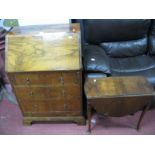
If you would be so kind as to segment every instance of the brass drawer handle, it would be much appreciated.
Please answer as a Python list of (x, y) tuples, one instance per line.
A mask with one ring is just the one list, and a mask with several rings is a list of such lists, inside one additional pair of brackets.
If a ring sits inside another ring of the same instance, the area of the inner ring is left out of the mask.
[(60, 79), (60, 83), (63, 84), (64, 84), (64, 79), (61, 75)]
[(14, 78), (11, 78), (12, 83), (14, 83)]
[(68, 108), (67, 104), (68, 104), (67, 102), (64, 106), (64, 110), (67, 110)]
[(29, 95), (32, 96), (35, 94), (32, 92), (30, 92)]
[(30, 82), (30, 80), (27, 76), (26, 81), (28, 85)]
[(16, 81), (15, 77), (13, 77), (12, 76), (11, 81), (13, 84), (17, 82)]

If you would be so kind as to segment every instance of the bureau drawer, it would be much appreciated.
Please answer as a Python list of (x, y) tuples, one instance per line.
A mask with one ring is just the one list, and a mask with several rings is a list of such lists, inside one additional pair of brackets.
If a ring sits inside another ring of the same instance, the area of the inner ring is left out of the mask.
[(57, 99), (53, 100), (40, 100), (36, 101), (30, 100), (20, 100), (20, 106), (24, 114), (41, 114), (45, 115), (45, 114), (49, 115), (47, 114), (52, 114), (54, 112), (61, 112), (61, 111), (63, 112), (65, 108), (64, 100), (62, 99)]
[(17, 98), (22, 99), (31, 99), (35, 100), (44, 99), (59, 98), (63, 97), (62, 96), (62, 91), (61, 87), (31, 87), (27, 86), (29, 87), (19, 86), (21, 87), (17, 86), (14, 86), (14, 90), (16, 94)]
[(67, 106), (66, 110), (69, 111), (81, 111), (82, 107), (81, 109), (82, 105), (82, 103), (80, 102), (82, 102), (80, 97), (73, 97), (75, 98), (71, 97), (73, 98), (67, 98), (65, 102), (66, 102), (66, 106)]
[(64, 93), (66, 97), (80, 97), (81, 96), (81, 92), (80, 87), (81, 89), (80, 85), (64, 85)]
[(77, 71), (78, 72), (63, 72), (62, 75), (64, 80), (64, 84), (78, 84), (79, 85), (80, 84), (81, 76), (81, 72)]
[(9, 78), (12, 84), (15, 85), (61, 85), (61, 73), (57, 72), (41, 72), (39, 73), (21, 73), (9, 74)]
[(24, 101), (18, 100), (19, 102), (20, 107), (23, 113), (23, 114), (28, 113), (36, 113), (37, 112), (36, 108), (36, 104), (35, 106), (34, 102)]

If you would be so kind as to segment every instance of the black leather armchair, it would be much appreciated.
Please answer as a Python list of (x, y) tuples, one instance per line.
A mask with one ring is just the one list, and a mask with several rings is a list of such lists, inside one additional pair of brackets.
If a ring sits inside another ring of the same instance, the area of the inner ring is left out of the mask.
[(85, 71), (88, 76), (92, 75), (97, 77), (98, 76), (113, 76), (136, 75), (142, 75), (147, 77), (151, 84), (155, 87), (155, 20), (143, 19), (86, 19), (82, 20), (73, 20), (78, 22), (80, 21), (82, 34), (83, 52), (83, 59), (84, 67)]

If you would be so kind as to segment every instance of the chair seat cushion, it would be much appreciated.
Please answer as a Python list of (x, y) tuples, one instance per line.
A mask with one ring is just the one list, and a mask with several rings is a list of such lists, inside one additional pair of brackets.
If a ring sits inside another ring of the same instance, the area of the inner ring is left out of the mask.
[(83, 52), (84, 60), (84, 67), (87, 72), (102, 72), (108, 74), (110, 74), (110, 70), (109, 59), (107, 55), (106, 55), (104, 50), (100, 47), (96, 45), (86, 45), (84, 48), (84, 54)]
[(110, 62), (111, 70), (118, 72), (135, 72), (142, 71), (150, 69), (155, 68), (155, 61), (149, 56), (145, 55), (141, 55), (141, 56), (132, 57), (124, 58), (110, 58)]
[(112, 76), (122, 76), (135, 75), (139, 75), (146, 76), (146, 77), (150, 83), (154, 86), (155, 86), (155, 61), (152, 57), (145, 55), (141, 55), (141, 56), (125, 58), (110, 58), (110, 60), (111, 72)]

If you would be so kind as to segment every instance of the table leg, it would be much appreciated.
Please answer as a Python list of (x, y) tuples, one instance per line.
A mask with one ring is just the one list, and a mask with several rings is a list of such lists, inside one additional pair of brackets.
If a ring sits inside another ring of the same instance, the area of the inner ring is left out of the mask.
[(140, 116), (139, 120), (137, 124), (137, 130), (139, 130), (141, 122), (146, 112), (150, 107), (150, 104), (146, 105), (148, 106), (145, 106)]
[(92, 109), (90, 104), (87, 105), (88, 121), (88, 132), (91, 132), (91, 121), (92, 113)]

